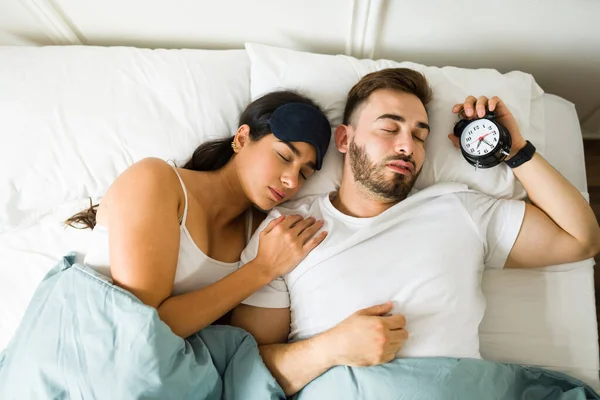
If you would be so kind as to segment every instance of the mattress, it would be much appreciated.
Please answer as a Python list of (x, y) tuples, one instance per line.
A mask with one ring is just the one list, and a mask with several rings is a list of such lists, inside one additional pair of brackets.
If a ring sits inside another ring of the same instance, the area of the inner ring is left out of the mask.
[[(487, 303), (486, 312), (480, 328), (481, 355), (486, 359), (497, 361), (541, 366), (567, 373), (598, 389), (600, 385), (598, 377), (599, 363), (598, 335), (596, 317), (593, 270), (594, 260), (590, 259), (580, 262), (531, 270), (505, 270), (485, 271), (483, 279), (483, 289)], [(547, 137), (544, 157), (588, 198), (582, 137), (574, 105), (557, 96), (544, 94)]]
[[(517, 270), (485, 271), (483, 281), (483, 288), (487, 301), (486, 313), (480, 328), (481, 352), (484, 358), (498, 361), (541, 366), (565, 372), (595, 387), (600, 388), (598, 377), (599, 361), (593, 277), (593, 259), (582, 262), (533, 270)], [(5, 348), (16, 329), (35, 288), (46, 272), (67, 252), (76, 251), (80, 261), (91, 233), (87, 230), (66, 229), (60, 221), (89, 205), (86, 200), (65, 203), (40, 216), (36, 222), (0, 234), (0, 350)], [(545, 157), (582, 192), (586, 194), (585, 168), (581, 132), (573, 105), (560, 97), (544, 94), (547, 135)]]

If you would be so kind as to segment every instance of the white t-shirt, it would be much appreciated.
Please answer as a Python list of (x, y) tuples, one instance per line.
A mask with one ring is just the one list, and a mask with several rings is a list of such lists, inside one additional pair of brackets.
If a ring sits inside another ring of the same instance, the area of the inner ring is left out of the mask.
[(409, 338), (397, 357), (429, 357), (433, 356), (481, 358), (479, 351), (478, 329), (485, 310), (485, 301), (481, 288), (483, 268), (502, 268), (517, 237), (524, 216), (525, 202), (512, 200), (498, 200), (468, 189), (460, 183), (438, 184), (416, 193), (377, 216), (370, 218), (355, 218), (341, 213), (331, 203), (329, 195), (307, 197), (286, 203), (272, 210), (250, 241), (241, 257), (242, 265), (255, 258), (259, 243), (259, 232), (272, 220), (282, 215), (299, 214), (325, 220), (323, 229), (329, 232), (325, 240), (304, 259), (294, 270), (261, 289), (242, 303), (259, 307), (291, 309), (291, 324), (290, 341), (305, 339), (331, 328), (358, 310), (388, 301), (393, 301), (392, 314), (405, 314)]

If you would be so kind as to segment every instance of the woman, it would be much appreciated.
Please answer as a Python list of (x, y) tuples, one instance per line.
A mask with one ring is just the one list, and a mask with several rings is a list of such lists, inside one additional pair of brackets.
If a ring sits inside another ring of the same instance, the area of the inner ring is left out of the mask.
[(195, 152), (191, 159), (182, 169), (173, 167), (160, 159), (146, 158), (125, 170), (110, 187), (100, 205), (71, 217), (67, 222), (71, 226), (80, 222), (93, 229), (93, 243), (83, 263), (99, 272), (112, 277), (114, 283), (131, 292), (144, 303), (157, 309), (160, 317), (174, 333), (184, 338), (213, 323), (262, 286), (293, 268), (326, 237), (326, 231), (315, 235), (322, 226), (322, 221), (294, 216), (274, 220), (261, 234), (258, 255), (254, 260), (239, 268), (240, 255), (249, 238), (265, 216), (253, 207), (268, 210), (295, 195), (305, 180), (320, 168), (330, 140), (330, 125), (323, 113), (313, 101), (293, 92), (283, 91), (268, 94), (251, 103), (241, 116), (238, 130), (233, 137), (203, 144)]

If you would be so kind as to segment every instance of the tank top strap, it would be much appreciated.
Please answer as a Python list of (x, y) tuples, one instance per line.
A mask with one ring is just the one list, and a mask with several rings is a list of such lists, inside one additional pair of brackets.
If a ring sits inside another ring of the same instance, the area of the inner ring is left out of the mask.
[(178, 178), (182, 187), (184, 195), (184, 210), (183, 214), (180, 218), (179, 221), (180, 225), (181, 225), (185, 226), (186, 218), (187, 218), (188, 204), (188, 199), (186, 187), (176, 167), (170, 163), (168, 164), (172, 167)]

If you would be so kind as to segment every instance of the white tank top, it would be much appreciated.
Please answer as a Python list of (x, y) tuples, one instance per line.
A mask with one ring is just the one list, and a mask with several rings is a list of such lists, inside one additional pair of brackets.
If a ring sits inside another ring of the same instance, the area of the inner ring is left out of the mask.
[[(188, 199), (186, 187), (175, 167), (173, 168), (178, 177), (183, 189), (185, 201), (184, 211), (180, 221), (180, 242), (177, 265), (172, 294), (177, 295), (200, 289), (218, 281), (239, 268), (240, 262), (227, 263), (212, 259), (202, 252), (193, 240), (186, 226), (186, 221), (188, 206)], [(90, 240), (90, 246), (84, 258), (84, 264), (107, 277), (111, 277), (109, 252), (108, 229), (100, 225), (95, 225)], [(252, 235), (252, 212), (250, 208), (246, 215), (246, 244)]]

